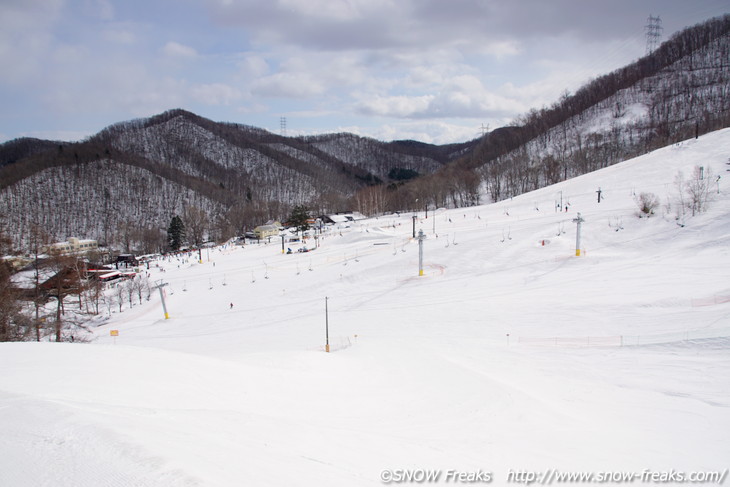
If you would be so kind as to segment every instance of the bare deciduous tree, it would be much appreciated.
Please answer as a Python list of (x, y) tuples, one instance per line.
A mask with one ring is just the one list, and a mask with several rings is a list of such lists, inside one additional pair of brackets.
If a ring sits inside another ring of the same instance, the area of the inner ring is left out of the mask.
[(704, 168), (699, 166), (695, 166), (689, 179), (685, 179), (684, 174), (680, 171), (675, 178), (675, 185), (678, 191), (678, 201), (681, 213), (677, 217), (682, 218), (684, 210), (689, 210), (693, 216), (706, 210), (711, 194), (710, 188), (713, 182), (714, 176), (711, 168)]
[(692, 173), (692, 177), (685, 183), (685, 191), (688, 197), (688, 202), (693, 216), (698, 213), (705, 211), (709, 200), (710, 191), (710, 187), (713, 181), (713, 174), (711, 168), (704, 168), (699, 166), (695, 166)]
[(34, 288), (33, 292), (34, 318), (33, 317), (36, 341), (41, 341), (41, 329), (43, 321), (40, 315), (40, 308), (44, 303), (45, 299), (40, 287), (40, 277), (41, 269), (44, 265), (40, 257), (44, 252), (47, 246), (50, 242), (50, 238), (40, 225), (33, 223), (30, 230), (30, 237), (28, 245), (29, 254), (33, 257), (34, 277)]
[(49, 295), (57, 300), (57, 305), (54, 326), (55, 341), (59, 342), (63, 341), (63, 337), (65, 306), (64, 299), (70, 294), (77, 292), (79, 285), (77, 274), (73, 269), (77, 258), (59, 253), (51, 253), (48, 260), (48, 267), (53, 276), (45, 283), (46, 291)]
[[(15, 341), (27, 339), (31, 329), (30, 324), (21, 313), (21, 308), (16, 291), (12, 284), (10, 263), (4, 260), (0, 260), (0, 341)], [(5, 236), (0, 229), (0, 256), (10, 254), (11, 240)]]
[(204, 238), (209, 222), (207, 214), (199, 208), (194, 206), (186, 206), (183, 217), (184, 222), (189, 243), (198, 249), (204, 242)]
[(114, 288), (113, 295), (114, 300), (118, 305), (120, 314), (122, 311), (124, 300), (124, 295), (125, 289), (122, 283), (117, 283)]

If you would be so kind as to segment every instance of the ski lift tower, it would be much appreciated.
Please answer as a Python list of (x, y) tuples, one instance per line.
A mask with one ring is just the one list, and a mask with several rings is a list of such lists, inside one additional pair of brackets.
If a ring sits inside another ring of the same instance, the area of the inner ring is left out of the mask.
[(159, 290), (165, 319), (169, 319), (169, 315), (167, 309), (165, 299), (165, 294), (163, 288), (169, 284), (164, 282), (160, 281), (161, 282), (157, 284), (156, 288)]
[(423, 242), (426, 238), (425, 234), (424, 234), (422, 229), (419, 231), (417, 239), (419, 244), (419, 276), (423, 276), (424, 275), (423, 266)]
[(581, 224), (585, 221), (579, 212), (576, 219), (571, 220), (577, 224), (576, 241), (576, 256), (581, 256)]

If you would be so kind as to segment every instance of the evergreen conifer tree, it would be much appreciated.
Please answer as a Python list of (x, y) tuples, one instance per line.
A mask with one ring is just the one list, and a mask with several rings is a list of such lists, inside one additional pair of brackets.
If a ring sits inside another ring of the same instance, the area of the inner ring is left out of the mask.
[(289, 224), (296, 227), (298, 231), (302, 232), (309, 229), (309, 225), (307, 221), (310, 217), (308, 209), (302, 205), (294, 207), (289, 218)]
[(181, 218), (176, 215), (172, 219), (168, 228), (168, 244), (170, 249), (174, 251), (180, 249), (184, 243), (186, 234), (185, 231), (185, 226)]

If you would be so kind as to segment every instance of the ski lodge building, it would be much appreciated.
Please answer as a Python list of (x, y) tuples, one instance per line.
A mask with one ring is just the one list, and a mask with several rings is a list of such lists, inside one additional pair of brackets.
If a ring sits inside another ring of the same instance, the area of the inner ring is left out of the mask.
[(346, 223), (362, 220), (367, 218), (359, 212), (347, 212), (343, 213), (339, 213), (335, 214), (323, 215), (319, 217), (325, 224)]
[(89, 252), (98, 249), (98, 244), (96, 240), (81, 240), (72, 236), (65, 242), (59, 242), (51, 244), (45, 248), (45, 253), (50, 254), (71, 254)]
[(267, 222), (267, 224), (258, 226), (253, 229), (253, 231), (257, 239), (264, 239), (270, 237), (278, 236), (281, 228), (281, 224), (276, 221), (271, 222)]

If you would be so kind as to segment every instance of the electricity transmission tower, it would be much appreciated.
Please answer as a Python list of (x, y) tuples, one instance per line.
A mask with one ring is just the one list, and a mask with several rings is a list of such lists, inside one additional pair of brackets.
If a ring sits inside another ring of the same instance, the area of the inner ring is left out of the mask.
[(663, 30), (661, 18), (658, 16), (650, 16), (647, 20), (647, 25), (645, 26), (646, 34), (646, 54), (649, 54), (655, 50), (659, 45)]

